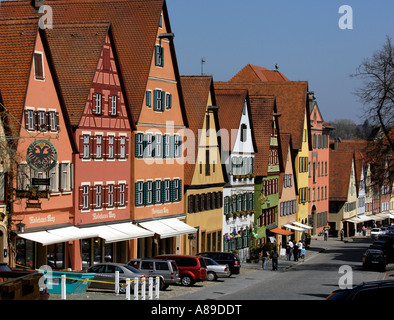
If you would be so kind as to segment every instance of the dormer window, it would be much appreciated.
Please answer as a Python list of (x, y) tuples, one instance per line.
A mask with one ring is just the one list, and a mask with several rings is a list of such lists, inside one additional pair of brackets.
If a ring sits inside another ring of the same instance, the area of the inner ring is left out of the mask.
[(44, 80), (43, 60), (43, 54), (39, 52), (35, 52), (34, 55), (34, 69), (35, 79), (38, 80)]
[(165, 66), (164, 65), (164, 48), (160, 45), (156, 45), (155, 48), (155, 65), (161, 67)]

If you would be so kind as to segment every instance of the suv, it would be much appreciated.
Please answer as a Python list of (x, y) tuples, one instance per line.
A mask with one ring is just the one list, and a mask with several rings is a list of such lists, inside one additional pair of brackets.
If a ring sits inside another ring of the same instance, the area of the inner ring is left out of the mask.
[(180, 279), (183, 286), (192, 286), (195, 282), (204, 281), (207, 279), (206, 265), (204, 259), (196, 256), (182, 255), (169, 254), (167, 255), (159, 255), (152, 258), (157, 259), (174, 260), (178, 268), (179, 274)]
[(366, 270), (370, 268), (377, 268), (383, 271), (383, 273), (386, 269), (386, 264), (387, 264), (385, 255), (383, 251), (381, 250), (376, 250), (371, 249), (367, 250), (363, 257), (363, 269)]
[(181, 280), (178, 273), (178, 269), (176, 263), (172, 260), (143, 259), (131, 259), (127, 264), (131, 266), (144, 273), (148, 277), (152, 276), (153, 277), (159, 276), (161, 281), (160, 282), (160, 290), (166, 289), (170, 284), (175, 284)]
[(228, 264), (230, 269), (231, 274), (239, 274), (241, 266), (239, 257), (235, 254), (230, 252), (202, 252), (204, 253), (199, 253), (196, 255), (204, 257), (208, 257), (214, 260), (220, 264)]
[(349, 289), (338, 289), (332, 292), (326, 299), (329, 300), (347, 300), (372, 301), (388, 301), (394, 294), (394, 280), (383, 280), (381, 281), (367, 282)]

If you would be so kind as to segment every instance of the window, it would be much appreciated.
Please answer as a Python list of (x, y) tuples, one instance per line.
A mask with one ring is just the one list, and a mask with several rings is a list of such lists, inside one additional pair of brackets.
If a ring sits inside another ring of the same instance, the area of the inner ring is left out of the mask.
[(162, 201), (161, 193), (162, 193), (161, 187), (162, 185), (162, 181), (160, 180), (156, 180), (155, 183), (154, 193), (155, 199), (154, 203), (157, 204), (161, 203)]
[(101, 115), (102, 111), (102, 94), (100, 93), (96, 93), (95, 96), (95, 106), (94, 113), (97, 115)]
[(177, 158), (181, 157), (182, 149), (182, 143), (181, 136), (177, 135), (175, 135), (174, 138), (174, 157)]
[(144, 157), (147, 158), (151, 158), (153, 153), (152, 150), (153, 152), (152, 134), (149, 133), (149, 134), (144, 135)]
[(162, 46), (158, 45), (156, 45), (155, 48), (155, 65), (161, 67), (165, 66), (164, 65), (164, 50)]
[(114, 206), (114, 186), (113, 184), (109, 184), (107, 187), (107, 207), (109, 208), (113, 208)]
[(102, 208), (102, 186), (100, 185), (96, 185), (95, 188), (95, 208)]
[(210, 149), (206, 150), (205, 159), (205, 174), (206, 176), (210, 176), (210, 158), (209, 160), (210, 154), (209, 150)]
[(164, 203), (166, 203), (170, 202), (170, 185), (171, 181), (169, 180), (164, 180), (163, 197), (163, 199), (162, 199)]
[(181, 201), (182, 197), (182, 181), (178, 179), (175, 179), (171, 182), (173, 183), (173, 187), (171, 200), (175, 202), (180, 201)]
[(25, 125), (26, 129), (30, 130), (34, 130), (35, 129), (34, 125), (35, 127), (34, 115), (34, 111), (29, 109), (25, 111)]
[(102, 159), (102, 137), (101, 135), (97, 135), (96, 138), (96, 159)]
[(112, 95), (111, 98), (111, 116), (116, 116), (117, 114), (117, 102), (118, 98), (117, 95)]
[(154, 90), (154, 111), (165, 111), (163, 110), (164, 104), (164, 100), (163, 102), (164, 96), (164, 92), (160, 90)]
[(59, 164), (59, 181), (60, 191), (69, 191), (70, 189), (69, 177), (70, 177), (69, 171), (70, 169), (70, 164), (68, 163), (63, 163)]
[(153, 190), (152, 185), (153, 187), (153, 183), (152, 181), (148, 181), (144, 183), (144, 203), (145, 205), (149, 205), (153, 204)]
[(143, 183), (142, 181), (138, 181), (135, 185), (135, 205), (138, 206), (143, 206), (144, 202), (143, 194), (144, 190)]
[(139, 133), (135, 134), (135, 156), (138, 158), (142, 158), (144, 154), (144, 137), (142, 133)]
[(147, 105), (150, 109), (152, 106), (152, 92), (153, 91), (150, 90), (146, 91), (146, 107)]
[(88, 135), (83, 135), (83, 158), (85, 159), (89, 159), (90, 157), (90, 136)]
[(126, 189), (127, 189), (125, 184), (120, 184), (119, 187), (119, 206), (122, 207), (126, 206), (127, 202), (126, 197)]
[(153, 153), (154, 151), (154, 156), (157, 158), (161, 158), (163, 153), (163, 139), (161, 134), (156, 134), (154, 140), (154, 148)]
[(121, 136), (119, 139), (120, 154), (120, 158), (123, 159), (125, 159), (127, 157), (126, 150), (126, 138), (125, 136)]
[(166, 108), (167, 110), (171, 109), (172, 105), (172, 95), (170, 93), (166, 93)]
[(57, 112), (51, 111), (47, 114), (49, 114), (49, 130), (52, 131), (57, 131), (58, 121), (59, 114)]
[(82, 189), (82, 209), (85, 210), (89, 209), (89, 186), (83, 186)]
[(34, 65), (35, 79), (38, 80), (44, 80), (43, 60), (43, 54), (41, 53), (36, 53), (35, 51), (34, 56)]
[(38, 126), (37, 130), (42, 131), (46, 131), (47, 125), (47, 121), (46, 112), (41, 110), (39, 111), (38, 112)]
[(240, 139), (243, 142), (245, 142), (247, 138), (247, 128), (246, 124), (242, 124), (241, 126)]
[(107, 140), (108, 146), (108, 156), (107, 154), (108, 159), (114, 159), (114, 145), (115, 137), (113, 136), (108, 136)]
[(170, 146), (171, 140), (170, 135), (164, 135), (163, 137), (164, 153), (164, 157), (166, 158), (170, 158), (171, 154), (170, 153)]

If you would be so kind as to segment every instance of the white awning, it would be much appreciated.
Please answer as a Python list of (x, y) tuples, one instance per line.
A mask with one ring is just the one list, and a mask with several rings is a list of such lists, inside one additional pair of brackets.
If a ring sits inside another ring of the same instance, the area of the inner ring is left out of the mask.
[(40, 243), (45, 246), (57, 243), (61, 243), (71, 241), (99, 237), (103, 239), (108, 243), (128, 240), (138, 238), (153, 236), (153, 232), (146, 230), (135, 225), (130, 222), (124, 222), (115, 224), (92, 226), (94, 227), (80, 227), (70, 226), (49, 230), (18, 234), (19, 237)]
[(94, 233), (83, 231), (81, 229), (74, 226), (68, 226), (66, 227), (49, 230), (18, 234), (18, 236), (22, 238), (40, 243), (45, 246), (48, 245), (76, 240), (89, 238), (98, 236), (99, 235)]
[(104, 239), (106, 243), (110, 243), (134, 239), (139, 238), (149, 237), (154, 235), (154, 233), (148, 230), (146, 230), (135, 225), (130, 222), (124, 222), (122, 223), (111, 224), (105, 225), (100, 225), (91, 227), (81, 228), (81, 230), (86, 230), (86, 232), (97, 234), (97, 237)]
[(299, 227), (306, 229), (313, 229), (313, 227), (297, 222), (293, 222), (291, 223)]
[(295, 225), (286, 224), (281, 227), (284, 227), (298, 231), (305, 231), (306, 229), (294, 226)]
[(372, 216), (367, 216), (363, 214), (361, 215), (356, 216), (363, 221), (368, 221), (373, 220)]
[(363, 220), (356, 217), (354, 217), (344, 220), (345, 221), (355, 223), (359, 223), (363, 222)]
[(394, 214), (390, 213), (387, 213), (388, 217), (389, 218), (394, 219)]
[(371, 220), (377, 221), (381, 221), (386, 219), (389, 217), (383, 216), (383, 214), (377, 214), (369, 216), (371, 217)]
[(160, 235), (160, 238), (167, 238), (180, 235), (196, 233), (198, 230), (190, 226), (176, 218), (167, 218), (169, 219), (151, 220), (153, 221), (143, 222), (139, 223), (142, 227)]

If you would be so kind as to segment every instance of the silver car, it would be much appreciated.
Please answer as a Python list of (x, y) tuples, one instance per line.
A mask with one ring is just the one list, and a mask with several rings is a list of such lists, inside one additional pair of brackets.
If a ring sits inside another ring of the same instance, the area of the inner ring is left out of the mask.
[(219, 264), (214, 260), (210, 258), (204, 257), (205, 262), (206, 264), (207, 274), (207, 278), (209, 281), (213, 281), (217, 280), (217, 278), (229, 277), (231, 274), (229, 266), (227, 264), (223, 265), (224, 264)]
[(150, 259), (142, 258), (140, 259), (133, 259), (128, 262), (128, 265), (133, 267), (144, 273), (148, 277), (153, 277), (160, 276), (160, 290), (164, 290), (170, 285), (180, 282), (180, 279), (177, 266), (174, 260), (168, 260)]
[[(122, 284), (126, 284), (126, 279), (134, 280), (136, 277), (140, 280), (143, 278), (148, 278), (145, 274), (134, 268), (126, 264), (114, 263), (99, 263), (87, 269), (86, 272), (91, 273), (95, 273), (93, 280), (90, 284), (88, 288), (91, 289), (95, 289), (114, 290), (115, 286), (115, 272), (119, 270), (119, 283), (121, 283), (119, 290), (120, 292), (125, 293), (126, 291), (126, 286)], [(133, 291), (135, 286), (131, 282), (131, 291)], [(139, 285), (141, 286), (141, 281), (139, 281)]]

